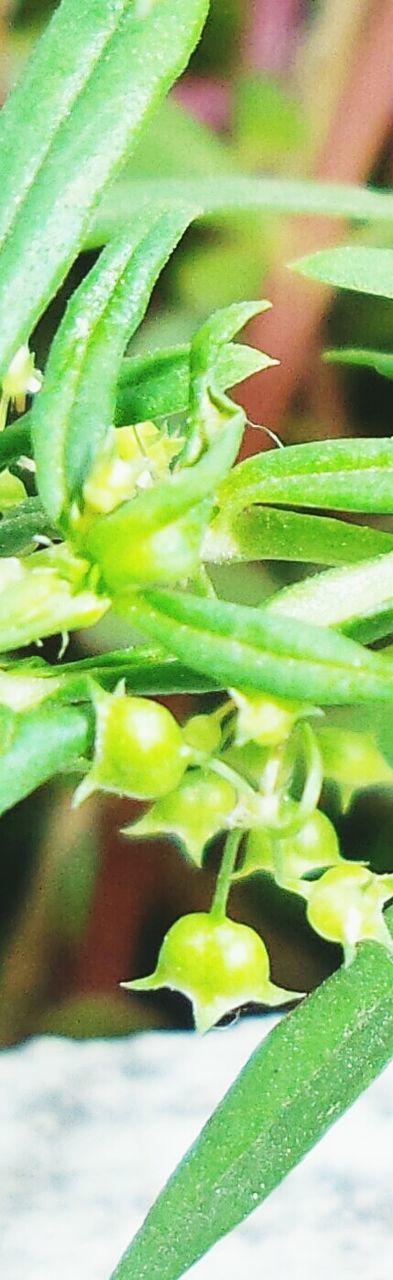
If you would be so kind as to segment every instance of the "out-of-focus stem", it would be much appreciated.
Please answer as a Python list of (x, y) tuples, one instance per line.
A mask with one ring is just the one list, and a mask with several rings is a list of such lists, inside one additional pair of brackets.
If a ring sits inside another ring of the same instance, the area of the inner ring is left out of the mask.
[[(387, 0), (373, 11), (373, 22), (365, 32), (353, 67), (350, 73), (326, 142), (315, 169), (315, 176), (327, 180), (360, 182), (366, 178), (381, 148), (391, 123), (393, 108), (393, 0)], [(281, 367), (275, 370), (268, 384), (257, 379), (246, 387), (243, 398), (250, 418), (276, 428), (294, 393), (303, 386), (310, 369), (315, 333), (330, 304), (331, 293), (292, 276), (286, 267), (278, 267), (269, 281), (264, 281), (263, 292), (275, 305), (268, 319), (254, 321), (251, 327), (251, 340), (259, 347), (269, 343), (269, 348), (282, 362)], [(329, 247), (343, 239), (343, 226), (326, 219), (309, 218), (293, 226), (287, 245), (286, 260), (290, 260), (321, 247)], [(256, 440), (249, 437), (249, 452), (255, 451)]]
[(290, 68), (295, 53), (298, 31), (304, 7), (304, 0), (267, 0), (249, 0), (244, 39), (244, 64), (248, 71), (264, 71), (279, 75)]
[(316, 156), (324, 145), (340, 102), (348, 71), (352, 64), (353, 56), (367, 22), (371, 20), (375, 6), (372, 0), (328, 0), (322, 0), (298, 49), (294, 77), (298, 94), (306, 115), (312, 126), (301, 161), (302, 177), (312, 170)]

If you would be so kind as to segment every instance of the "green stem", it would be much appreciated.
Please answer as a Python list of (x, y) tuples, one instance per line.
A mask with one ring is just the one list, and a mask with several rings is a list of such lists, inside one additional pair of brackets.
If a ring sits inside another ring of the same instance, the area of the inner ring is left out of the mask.
[(216, 887), (211, 908), (211, 915), (216, 919), (221, 919), (225, 917), (228, 898), (229, 894), (239, 846), (243, 833), (241, 830), (235, 829), (229, 833), (226, 840), (220, 870), (217, 879)]

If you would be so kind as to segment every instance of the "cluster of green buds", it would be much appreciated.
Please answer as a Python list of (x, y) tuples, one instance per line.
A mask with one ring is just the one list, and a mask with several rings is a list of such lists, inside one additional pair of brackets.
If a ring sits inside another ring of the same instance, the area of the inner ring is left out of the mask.
[[(270, 975), (270, 962), (265, 942), (252, 928), (227, 918), (228, 897), (233, 884), (260, 873), (270, 875), (283, 890), (303, 897), (309, 925), (324, 938), (342, 945), (345, 963), (351, 963), (358, 943), (370, 939), (393, 949), (382, 911), (393, 892), (393, 876), (374, 874), (363, 862), (348, 862), (341, 854), (334, 826), (319, 806), (324, 777), (334, 784), (344, 809), (357, 787), (391, 780), (393, 774), (372, 736), (330, 727), (312, 704), (231, 686), (228, 700), (208, 714), (194, 715), (182, 726), (162, 703), (127, 692), (124, 680), (110, 693), (88, 677), (76, 700), (85, 696), (94, 719), (94, 754), (73, 799), (77, 806), (98, 789), (151, 804), (127, 832), (133, 838), (171, 835), (198, 869), (212, 840), (226, 836), (211, 910), (184, 917), (166, 934), (154, 974), (126, 985), (140, 992), (168, 985), (191, 999), (197, 1027), (203, 1032), (227, 1014), (250, 1002), (273, 1006), (299, 998), (300, 993), (276, 986)], [(158, 425), (147, 416), (146, 397), (154, 403), (154, 386), (145, 388), (145, 419), (127, 425), (114, 414), (107, 427), (99, 423), (79, 455), (74, 446), (66, 394), (56, 457), (69, 460), (53, 474), (42, 466), (46, 396), (60, 383), (50, 370), (32, 413), (33, 469), (37, 466), (46, 517), (44, 547), (33, 546), (34, 554), (2, 556), (0, 572), (0, 627), (3, 652), (100, 620), (111, 607), (136, 621), (144, 589), (187, 585), (205, 594), (213, 590), (205, 569), (203, 552), (223, 484), (238, 454), (245, 423), (245, 413), (226, 396), (226, 389), (255, 368), (255, 352), (231, 343), (238, 330), (267, 303), (225, 308), (201, 328), (186, 351), (172, 355), (167, 416), (178, 424)], [(23, 411), (27, 396), (39, 391), (42, 380), (27, 346), (18, 351), (3, 380), (0, 427), (4, 426), (10, 404)], [(62, 691), (62, 680), (1, 671), (2, 702), (11, 712)], [(0, 512), (24, 503), (25, 489), (18, 475), (3, 469), (0, 486)], [(258, 353), (257, 368), (268, 367), (272, 360)], [(42, 518), (39, 500), (28, 518)], [(130, 361), (129, 390), (138, 374)], [(154, 377), (147, 361), (143, 377)]]
[[(298, 998), (300, 993), (279, 988), (271, 981), (269, 956), (263, 939), (251, 928), (227, 918), (227, 901), (233, 884), (257, 873), (270, 874), (281, 888), (304, 898), (309, 924), (320, 936), (342, 946), (346, 965), (353, 960), (357, 943), (371, 939), (392, 949), (392, 939), (383, 918), (383, 908), (393, 895), (393, 876), (373, 874), (362, 862), (348, 862), (341, 854), (334, 825), (318, 806), (324, 774), (356, 788), (356, 735), (322, 726), (312, 707), (233, 690), (231, 699), (208, 714), (194, 715), (181, 727), (167, 707), (142, 696), (129, 696), (121, 682), (113, 694), (91, 685), (96, 724), (94, 757), (90, 770), (76, 791), (75, 804), (99, 788), (153, 803), (125, 833), (133, 838), (172, 835), (195, 865), (201, 868), (207, 846), (220, 833), (227, 833), (211, 911), (189, 915), (177, 921), (165, 937), (153, 975), (123, 985), (140, 992), (166, 987), (182, 992), (192, 1001), (197, 1028), (205, 1031), (225, 1015), (250, 1002), (273, 1006)], [(367, 775), (366, 751), (369, 751), (369, 779), (379, 778), (386, 780), (387, 763), (371, 738), (362, 757), (362, 783)]]

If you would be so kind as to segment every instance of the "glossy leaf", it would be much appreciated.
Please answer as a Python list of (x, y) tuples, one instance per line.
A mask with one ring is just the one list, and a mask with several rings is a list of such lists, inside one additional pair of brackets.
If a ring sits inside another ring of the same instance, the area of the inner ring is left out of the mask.
[(175, 201), (180, 198), (196, 202), (204, 217), (210, 217), (233, 211), (246, 210), (270, 213), (331, 216), (361, 221), (393, 222), (393, 196), (389, 193), (349, 184), (340, 184), (266, 177), (245, 176), (241, 173), (233, 175), (218, 173), (214, 177), (134, 178), (129, 174), (116, 182), (115, 197), (111, 191), (101, 204), (85, 243), (94, 247), (103, 243), (108, 239), (143, 206), (158, 207), (165, 200)]
[(337, 348), (324, 352), (323, 358), (326, 363), (330, 363), (368, 368), (375, 370), (379, 374), (393, 380), (393, 354), (386, 352), (374, 350), (358, 348)]
[(378, 514), (393, 512), (393, 439), (347, 439), (308, 443), (262, 453), (246, 460), (234, 468), (220, 489), (219, 500), (225, 514), (243, 509), (253, 503), (275, 503), (314, 508), (327, 508)]
[(355, 245), (323, 250), (303, 258), (292, 264), (292, 269), (309, 278), (336, 288), (342, 288), (381, 297), (393, 299), (393, 249), (373, 248)]
[(50, 778), (66, 770), (78, 767), (79, 758), (88, 755), (93, 741), (93, 716), (89, 707), (65, 707), (50, 701), (28, 712), (17, 714), (0, 705), (1, 746), (0, 751), (0, 814), (5, 812)]
[(256, 609), (167, 590), (153, 590), (142, 593), (137, 600), (116, 598), (115, 607), (133, 621), (139, 629), (192, 667), (215, 678), (222, 686), (260, 691), (319, 704), (377, 701), (391, 701), (393, 697), (393, 678), (382, 659), (352, 641), (322, 627), (274, 616), (268, 609)]
[(43, 503), (51, 519), (58, 522), (81, 496), (83, 485), (114, 418), (117, 376), (124, 347), (143, 317), (154, 285), (161, 270), (192, 217), (192, 212), (182, 205), (157, 216), (146, 213), (134, 221), (131, 229), (107, 249), (72, 298), (51, 349), (43, 387), (32, 411), (32, 434), (38, 486)]
[[(318, 574), (280, 592), (267, 602), (268, 612), (305, 620), (323, 626), (332, 626), (364, 640), (387, 634), (390, 628), (389, 623), (393, 612), (393, 586), (392, 581), (393, 553), (362, 562), (358, 565)], [(386, 630), (386, 617), (389, 624)]]
[[(184, 411), (188, 408), (190, 388), (190, 344), (163, 351), (159, 350), (148, 357), (127, 358), (122, 362), (116, 396), (115, 424), (119, 426)], [(215, 373), (216, 383), (219, 390), (226, 390), (254, 374), (270, 367), (277, 362), (255, 348), (229, 342), (218, 354)]]
[[(337, 972), (271, 1032), (255, 1052), (156, 1201), (137, 1236), (113, 1273), (112, 1280), (177, 1280), (223, 1236), (257, 1208), (389, 1062), (393, 1054), (393, 958), (381, 944), (362, 943), (351, 967)], [(393, 932), (393, 909), (385, 916)]]
[(207, 0), (148, 0), (85, 0), (81, 11), (80, 0), (63, 0), (4, 110), (0, 122), (0, 146), (2, 177), (0, 196), (0, 375), (6, 370), (17, 348), (26, 341), (38, 318), (58, 288), (87, 231), (91, 213), (103, 189), (125, 159), (143, 123), (183, 69), (200, 34), (208, 7)]
[(236, 514), (232, 520), (223, 518), (210, 526), (205, 539), (203, 549), (203, 560), (218, 563), (263, 560), (281, 560), (329, 565), (356, 562), (388, 550), (393, 546), (391, 534), (334, 519), (261, 506)]

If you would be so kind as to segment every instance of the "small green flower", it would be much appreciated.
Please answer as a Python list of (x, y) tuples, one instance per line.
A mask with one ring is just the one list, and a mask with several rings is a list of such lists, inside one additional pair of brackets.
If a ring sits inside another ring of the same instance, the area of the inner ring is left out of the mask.
[(316, 810), (297, 831), (287, 837), (275, 838), (266, 830), (257, 829), (250, 832), (246, 843), (244, 859), (234, 878), (243, 878), (258, 871), (270, 872), (282, 887), (302, 891), (302, 886), (297, 883), (304, 876), (342, 862), (336, 831), (329, 819), (320, 810)]
[(9, 404), (14, 403), (18, 413), (23, 413), (26, 405), (26, 396), (36, 394), (42, 387), (43, 375), (35, 366), (35, 355), (31, 353), (27, 344), (19, 348), (12, 360), (2, 382), (2, 393), (0, 401), (0, 431), (4, 428), (6, 421)]
[(310, 708), (304, 704), (286, 699), (271, 697), (267, 695), (230, 689), (230, 693), (238, 709), (236, 736), (236, 742), (240, 745), (251, 740), (261, 746), (275, 746), (279, 745), (287, 740), (296, 721), (306, 714), (310, 714)]
[(307, 912), (309, 923), (324, 938), (341, 944), (344, 950), (345, 963), (350, 964), (354, 957), (356, 945), (362, 941), (369, 940), (379, 942), (393, 952), (393, 940), (383, 916), (383, 907), (393, 895), (393, 876), (378, 876), (359, 864), (344, 863), (326, 872), (318, 881), (304, 886), (304, 892), (308, 899)]
[(93, 699), (96, 716), (95, 750), (92, 768), (79, 786), (74, 797), (74, 805), (78, 805), (93, 792), (98, 789), (144, 800), (162, 796), (171, 791), (180, 781), (187, 766), (189, 752), (183, 741), (182, 732), (174, 717), (165, 707), (148, 698), (127, 696), (124, 690), (124, 682), (121, 682), (113, 694), (107, 693), (98, 686), (93, 685)]
[(201, 912), (182, 917), (170, 929), (163, 941), (155, 972), (149, 977), (120, 984), (127, 989), (142, 992), (168, 987), (187, 996), (192, 1002), (196, 1027), (203, 1034), (227, 1014), (245, 1004), (258, 1003), (274, 1007), (299, 998), (300, 994), (277, 987), (270, 979), (270, 967), (268, 953), (264, 942), (252, 928), (232, 921), (225, 917), (217, 919), (209, 913)]
[(216, 834), (230, 826), (231, 815), (236, 807), (237, 795), (235, 790), (228, 781), (207, 770), (190, 769), (176, 789), (159, 799), (142, 818), (126, 830), (126, 834), (135, 837), (167, 834), (178, 838), (197, 867), (202, 865), (204, 847)]
[(325, 777), (335, 782), (339, 790), (344, 812), (349, 808), (353, 795), (362, 788), (392, 783), (393, 771), (380, 750), (373, 734), (327, 727), (323, 727), (318, 733), (318, 740), (322, 758)]

